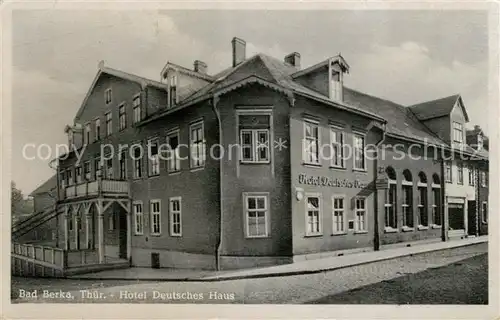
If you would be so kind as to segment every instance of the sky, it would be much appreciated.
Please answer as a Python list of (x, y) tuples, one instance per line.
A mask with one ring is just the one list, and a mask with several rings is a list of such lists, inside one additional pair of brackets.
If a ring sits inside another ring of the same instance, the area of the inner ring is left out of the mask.
[[(405, 105), (461, 93), (470, 118), (469, 128), (478, 123), (487, 133), (488, 73), (488, 34), (487, 11), (371, 11), (365, 10), (345, 11), (301, 11), (195, 10), (175, 11), (35, 10), (13, 11), (12, 26), (12, 178), (26, 195), (56, 172), (48, 166), (49, 160), (24, 158), (22, 151), (26, 144), (57, 146), (67, 141), (63, 126), (73, 123), (73, 119), (97, 72), (99, 60), (104, 60), (107, 66), (159, 81), (161, 68), (169, 61), (191, 68), (195, 59), (208, 63), (208, 73), (215, 73), (231, 65), (231, 40), (235, 35), (247, 41), (247, 57), (260, 52), (282, 59), (288, 53), (296, 51), (300, 53), (302, 67), (308, 67), (340, 52), (350, 66), (350, 73), (345, 78), (345, 86)], [(34, 151), (29, 149), (28, 156), (34, 155)]]

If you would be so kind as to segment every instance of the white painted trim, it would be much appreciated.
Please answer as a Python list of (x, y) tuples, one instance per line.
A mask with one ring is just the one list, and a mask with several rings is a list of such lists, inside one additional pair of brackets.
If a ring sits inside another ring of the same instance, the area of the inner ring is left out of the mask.
[[(244, 227), (244, 235), (246, 239), (263, 238), (268, 238), (270, 235), (270, 213), (271, 215), (270, 206), (270, 192), (242, 192), (243, 204), (243, 220), (245, 224)], [(253, 236), (249, 235), (249, 228), (248, 211), (250, 210), (248, 207), (248, 198), (255, 198), (260, 198), (258, 197), (264, 198), (265, 204), (264, 212), (265, 212), (265, 235), (257, 235)]]
[[(332, 202), (331, 203), (332, 225), (332, 235), (346, 234), (347, 232), (348, 227), (347, 222), (347, 210), (346, 195), (344, 194), (333, 194), (331, 198)], [(334, 219), (335, 215), (335, 211), (334, 202), (335, 199), (342, 199), (343, 206), (342, 210), (343, 230), (341, 231), (335, 231), (334, 229), (335, 223)]]
[[(195, 122), (191, 122), (189, 126), (189, 159), (190, 169), (193, 169), (204, 168), (206, 164), (207, 158), (206, 141), (206, 137), (205, 132), (204, 123), (203, 119), (202, 119)], [(195, 127), (196, 129), (200, 126), (202, 134), (203, 154), (202, 153), (203, 159), (201, 165), (194, 165), (193, 161), (194, 161), (193, 157), (192, 140), (193, 136), (192, 135), (192, 131)]]
[[(169, 200), (169, 228), (170, 236), (175, 237), (182, 237), (182, 198), (181, 196), (177, 196), (175, 197), (170, 197)], [(174, 233), (173, 228), (174, 227), (173, 220), (173, 215), (174, 213), (172, 207), (173, 201), (178, 201), (179, 203), (179, 209), (178, 214), (179, 212), (179, 218), (180, 232), (178, 233)]]
[[(321, 166), (321, 162), (319, 149), (321, 145), (321, 129), (319, 125), (319, 121), (313, 120), (308, 119), (310, 118), (303, 118), (303, 135), (301, 141), (302, 141), (301, 145), (302, 153), (302, 160), (304, 164), (319, 166)], [(309, 124), (317, 127), (317, 133), (318, 131), (317, 138), (317, 162), (312, 162), (307, 159), (306, 158), (306, 151), (305, 147), (306, 135), (306, 126), (307, 122)]]
[[(134, 235), (143, 235), (144, 233), (144, 208), (143, 201), (137, 200), (136, 200), (132, 202), (132, 207), (134, 219)], [(140, 215), (141, 217), (141, 228), (139, 232), (137, 230), (137, 216)], [(136, 205), (139, 204), (141, 205), (141, 212), (139, 215), (135, 210), (135, 205)]]
[[(322, 194), (320, 193), (310, 192), (312, 193), (305, 193), (304, 198), (304, 208), (305, 230), (305, 236), (307, 237), (322, 236), (323, 234), (323, 203)], [(307, 206), (308, 202), (308, 198), (318, 198), (319, 203), (318, 204), (318, 210), (319, 210), (318, 214), (319, 232), (308, 232), (308, 208)]]
[[(155, 236), (157, 236), (161, 235), (162, 230), (161, 229), (161, 215), (162, 217), (161, 210), (162, 212), (161, 205), (161, 199), (151, 199), (149, 202), (149, 206), (150, 226), (150, 235)], [(159, 232), (153, 232), (154, 223), (153, 222), (153, 213), (152, 206), (153, 208), (153, 203), (158, 203), (159, 205), (159, 210), (158, 214), (159, 218)]]
[[(354, 198), (354, 232), (357, 233), (364, 233), (369, 231), (368, 225), (369, 221), (368, 216), (368, 204), (367, 197), (363, 196), (357, 196), (355, 197)], [(356, 209), (356, 200), (359, 199), (363, 199), (364, 201), (364, 210), (365, 214), (364, 218), (365, 229), (361, 230), (358, 229), (356, 221), (357, 217), (357, 212), (362, 210), (360, 210)]]

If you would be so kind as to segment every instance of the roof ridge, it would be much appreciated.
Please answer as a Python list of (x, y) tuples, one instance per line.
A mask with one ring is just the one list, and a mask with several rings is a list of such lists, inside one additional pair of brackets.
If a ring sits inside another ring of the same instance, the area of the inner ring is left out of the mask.
[(458, 92), (458, 94), (455, 94), (444, 97), (424, 101), (407, 106), (408, 107), (414, 107), (423, 104), (425, 104), (442, 100), (448, 99), (454, 97), (456, 99), (457, 99), (461, 96)]
[(138, 75), (125, 71), (118, 69), (106, 66), (103, 66), (103, 67), (99, 69), (104, 72), (108, 73), (107, 71), (121, 73), (127, 76), (138, 78), (139, 78), (148, 82), (162, 86), (167, 86), (166, 84), (155, 80), (151, 79)]

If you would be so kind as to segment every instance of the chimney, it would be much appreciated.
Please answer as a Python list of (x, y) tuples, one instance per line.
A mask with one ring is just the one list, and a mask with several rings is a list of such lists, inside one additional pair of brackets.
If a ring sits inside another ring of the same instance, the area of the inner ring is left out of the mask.
[(240, 38), (234, 37), (232, 40), (232, 49), (233, 63), (233, 67), (234, 67), (242, 62), (246, 59), (246, 42)]
[(194, 63), (194, 71), (199, 73), (206, 74), (207, 74), (207, 64), (204, 62), (199, 60), (195, 60)]
[(300, 69), (300, 55), (298, 52), (294, 52), (289, 54), (284, 58), (284, 62), (293, 66), (297, 68), (298, 69)]

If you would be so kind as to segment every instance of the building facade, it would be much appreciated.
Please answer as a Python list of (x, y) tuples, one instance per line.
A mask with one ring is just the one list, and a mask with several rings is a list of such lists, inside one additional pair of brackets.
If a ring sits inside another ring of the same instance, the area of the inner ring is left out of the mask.
[[(455, 111), (462, 112), (462, 123), (466, 122), (465, 107), (459, 96), (455, 98), (452, 108), (440, 115), (428, 113), (436, 109), (434, 104), (407, 107), (346, 88), (342, 82), (350, 68), (342, 56), (338, 55), (305, 69), (301, 69), (299, 53), (292, 53), (281, 60), (262, 54), (247, 58), (244, 40), (236, 38), (232, 42), (232, 67), (210, 76), (206, 64), (196, 59), (193, 70), (168, 62), (162, 72), (161, 82), (150, 80), (107, 67), (102, 64), (72, 124), (66, 127), (71, 151), (59, 159), (59, 205), (64, 213), (59, 222), (60, 235), (67, 250), (98, 250), (100, 263), (105, 263), (107, 258), (128, 259), (132, 266), (221, 269), (239, 268), (286, 263), (323, 256), (378, 249), (382, 246), (417, 241), (441, 241), (459, 230), (461, 235), (467, 235), (468, 203), (478, 200), (476, 189), (466, 181), (462, 187), (450, 184), (444, 153), (454, 154), (454, 146), (447, 138), (453, 131)], [(478, 157), (470, 150), (461, 150), (471, 162)], [(441, 121), (449, 121), (450, 127), (443, 126)], [(463, 204), (460, 212), (454, 207)]]

